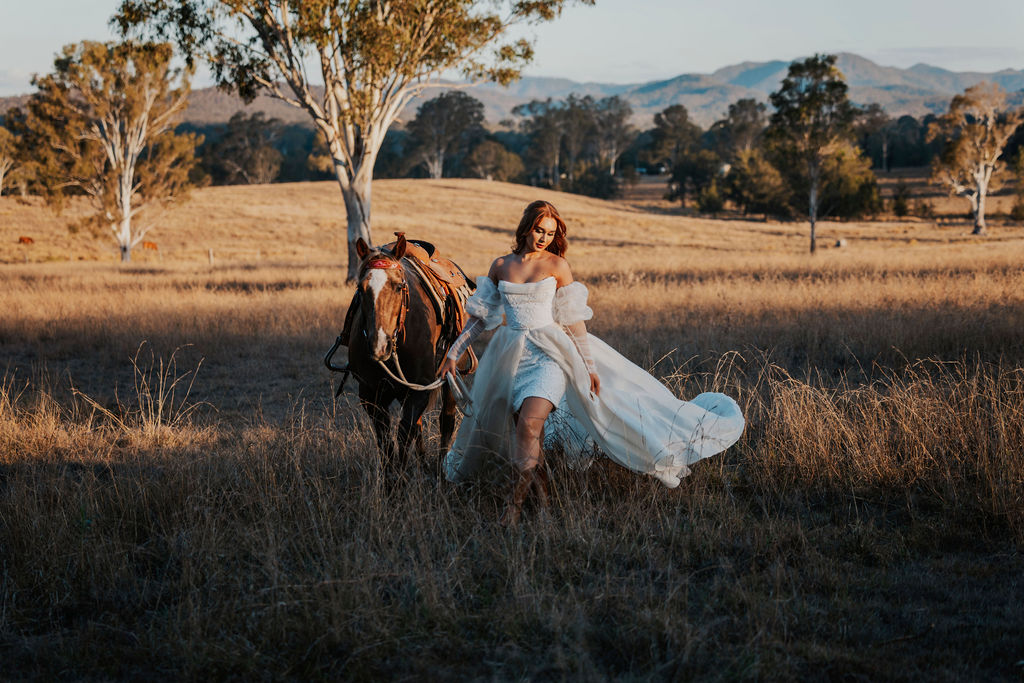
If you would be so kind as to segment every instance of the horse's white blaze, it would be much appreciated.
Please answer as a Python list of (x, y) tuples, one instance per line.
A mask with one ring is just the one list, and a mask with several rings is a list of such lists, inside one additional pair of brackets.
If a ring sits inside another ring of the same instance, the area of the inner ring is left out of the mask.
[(379, 357), (385, 355), (387, 348), (387, 336), (379, 327), (376, 331), (374, 342), (374, 354)]
[[(375, 269), (371, 271), (368, 280), (368, 285), (373, 298), (374, 307), (375, 311), (380, 294), (387, 282), (387, 275), (383, 270)], [(373, 351), (375, 355), (382, 356), (386, 352), (387, 346), (387, 337), (380, 327), (379, 322), (374, 337)]]
[(372, 293), (374, 305), (376, 305), (379, 295), (387, 281), (387, 275), (382, 269), (373, 269), (370, 274), (368, 280), (368, 285)]

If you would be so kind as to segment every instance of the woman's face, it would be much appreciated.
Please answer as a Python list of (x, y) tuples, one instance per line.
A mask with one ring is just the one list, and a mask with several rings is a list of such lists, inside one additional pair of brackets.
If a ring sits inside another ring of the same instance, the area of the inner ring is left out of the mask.
[(542, 251), (551, 244), (554, 239), (557, 228), (557, 223), (554, 218), (547, 216), (538, 222), (531, 232), (527, 234), (526, 244), (527, 250), (533, 252), (538, 251)]

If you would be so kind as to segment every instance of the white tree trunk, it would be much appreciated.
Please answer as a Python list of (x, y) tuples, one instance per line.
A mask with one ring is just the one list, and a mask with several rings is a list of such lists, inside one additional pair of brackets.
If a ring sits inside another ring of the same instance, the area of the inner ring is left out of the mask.
[(435, 154), (431, 155), (426, 159), (426, 163), (429, 177), (433, 179), (439, 179), (443, 177), (443, 171), (444, 155), (443, 151), (436, 151)]
[(987, 235), (987, 227), (985, 219), (985, 206), (987, 183), (979, 185), (977, 193), (972, 199), (972, 211), (974, 215), (974, 223), (972, 235)]
[(131, 258), (132, 239), (131, 230), (131, 214), (128, 212), (122, 216), (119, 227), (115, 230), (120, 252), (121, 260), (124, 263), (130, 262)]
[(816, 220), (818, 211), (820, 176), (819, 170), (815, 167), (810, 170), (809, 177), (810, 182), (809, 199), (810, 244), (810, 254), (816, 253)]
[(347, 221), (348, 266), (346, 279), (348, 283), (355, 282), (358, 277), (360, 261), (356, 248), (356, 243), (360, 237), (365, 240), (368, 245), (372, 245), (370, 229), (372, 173), (373, 159), (366, 159), (354, 176), (350, 178), (348, 168), (335, 158), (335, 172), (341, 188), (346, 209)]
[(6, 158), (0, 158), (0, 195), (3, 194), (5, 175), (6, 176), (8, 171), (10, 171), (13, 166), (13, 161)]

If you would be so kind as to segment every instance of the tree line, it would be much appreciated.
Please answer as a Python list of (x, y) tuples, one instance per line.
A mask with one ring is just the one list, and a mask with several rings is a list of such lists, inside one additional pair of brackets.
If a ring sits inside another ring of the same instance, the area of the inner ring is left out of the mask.
[[(684, 105), (672, 105), (655, 115), (651, 129), (634, 129), (630, 104), (621, 98), (578, 95), (522, 103), (497, 131), (486, 129), (482, 102), (457, 89), (425, 101), (405, 125), (393, 126), (401, 109), (440, 71), (461, 65), (466, 74), (506, 83), (530, 55), (520, 43), (505, 45), (492, 63), (480, 61), (481, 47), (499, 39), (512, 19), (480, 14), (471, 2), (450, 16), (425, 16), (439, 8), (410, 6), (397, 25), (372, 13), (361, 3), (311, 5), (304, 9), (255, 11), (256, 4), (210, 0), (125, 0), (116, 19), (126, 34), (173, 38), (185, 65), (174, 68), (175, 44), (143, 39), (69, 45), (55, 61), (53, 73), (33, 79), (37, 90), (23, 107), (10, 111), (0, 126), (0, 193), (13, 182), (21, 192), (39, 193), (58, 208), (70, 194), (87, 196), (95, 210), (87, 224), (114, 235), (125, 261), (155, 222), (153, 209), (183, 195), (189, 186), (334, 178), (344, 195), (348, 239), (369, 238), (370, 182), (373, 177), (476, 177), (525, 183), (610, 198), (639, 173), (666, 173), (668, 197), (713, 215), (728, 206), (741, 213), (784, 218), (807, 217), (815, 250), (815, 223), (821, 216), (856, 217), (881, 210), (875, 169), (931, 163), (934, 180), (969, 201), (976, 233), (985, 233), (985, 197), (995, 188), (1003, 158), (1022, 147), (1014, 137), (1022, 112), (1006, 107), (1004, 92), (986, 83), (955, 97), (944, 116), (890, 118), (880, 106), (854, 107), (833, 55), (819, 55), (794, 63), (769, 104), (739, 99), (706, 131), (692, 121)], [(239, 112), (224, 124), (199, 128), (182, 124), (194, 58), (212, 58), (216, 79), (248, 99), (263, 91), (309, 112), (313, 129)], [(323, 50), (327, 93), (317, 96), (296, 56), (313, 47)], [(401, 51), (410, 27), (423, 18), (448, 21), (440, 36), (418, 38), (414, 63)], [(353, 28), (386, 33), (390, 44), (324, 42)], [(565, 2), (553, 0), (514, 6), (523, 18), (553, 19)], [(199, 25), (176, 25), (181, 12), (214, 8)], [(245, 50), (228, 24), (228, 18), (255, 31)], [(300, 32), (288, 11), (311, 14)], [(906, 210), (906, 196), (897, 191), (893, 211)], [(1011, 166), (1024, 174), (1024, 158), (1017, 153)], [(382, 82), (391, 83), (388, 93), (373, 89)], [(1024, 218), (1024, 195), (1016, 208)]]

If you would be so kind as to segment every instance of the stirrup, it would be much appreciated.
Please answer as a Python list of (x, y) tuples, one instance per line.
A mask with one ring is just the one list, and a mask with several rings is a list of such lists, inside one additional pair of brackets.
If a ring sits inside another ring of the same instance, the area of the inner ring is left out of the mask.
[(469, 391), (457, 372), (453, 373), (447, 373), (445, 377), (452, 395), (460, 412), (465, 416), (469, 417), (473, 415), (473, 402), (470, 396)]

